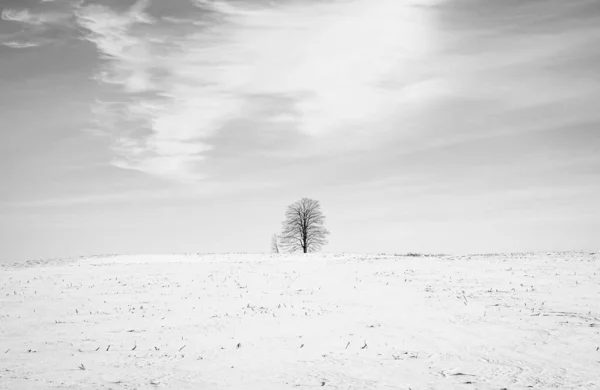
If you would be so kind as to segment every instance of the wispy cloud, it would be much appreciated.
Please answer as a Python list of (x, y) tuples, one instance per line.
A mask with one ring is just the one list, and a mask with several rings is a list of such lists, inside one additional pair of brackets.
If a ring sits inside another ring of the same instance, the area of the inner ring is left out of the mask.
[(69, 18), (69, 15), (57, 12), (33, 13), (26, 9), (17, 10), (11, 9), (6, 9), (2, 11), (1, 19), (8, 21), (12, 21), (35, 25), (42, 25), (48, 23), (58, 23), (64, 20)]
[(100, 85), (91, 132), (109, 137), (115, 166), (182, 181), (194, 181), (211, 175), (211, 156), (218, 154), (229, 128), (245, 124), (253, 137), (280, 139), (276, 132), (305, 140), (313, 147), (299, 151), (289, 147), (269, 152), (272, 158), (364, 148), (392, 142), (400, 149), (418, 151), (432, 147), (440, 148), (506, 133), (535, 131), (597, 120), (593, 106), (600, 92), (591, 66), (598, 58), (590, 48), (600, 35), (589, 1), (574, 4), (550, 0), (549, 8), (563, 12), (565, 18), (552, 18), (542, 3), (500, 5), (490, 0), (477, 3), (459, 0), (375, 0), (262, 2), (201, 0), (160, 3), (140, 0), (128, 8), (116, 3), (60, 1), (48, 2), (35, 9), (4, 9), (2, 19), (19, 25), (27, 31), (2, 36), (1, 44), (15, 49), (32, 48), (45, 43), (47, 30), (67, 23), (72, 31), (79, 31), (96, 48), (101, 62), (94, 76)]
[(130, 34), (130, 28), (136, 24), (149, 24), (153, 22), (143, 11), (148, 1), (140, 1), (126, 13), (120, 13), (101, 5), (90, 5), (81, 7), (76, 11), (77, 23), (91, 32), (85, 37), (96, 46), (103, 59), (109, 62), (107, 69), (103, 69), (98, 75), (99, 79), (104, 82), (123, 86), (126, 92), (139, 92), (151, 89), (152, 85), (148, 71), (150, 66), (149, 62), (150, 56), (149, 52), (151, 43), (144, 38)]
[(61, 30), (70, 29), (73, 16), (71, 10), (71, 2), (66, 2), (59, 5), (52, 4), (50, 9), (46, 6), (42, 6), (41, 9), (11, 8), (5, 8), (0, 15), (0, 20), (13, 23), (14, 28), (9, 28), (9, 32), (0, 34), (0, 45), (4, 45), (13, 48), (28, 48), (40, 46), (48, 43), (61, 42), (65, 35), (61, 35), (61, 40), (51, 38), (53, 30)]
[(40, 43), (36, 42), (24, 42), (12, 41), (8, 41), (6, 42), (0, 42), (2, 45), (13, 48), (27, 48), (36, 47), (40, 46)]
[[(102, 82), (118, 86), (128, 96), (105, 103), (119, 110), (118, 117), (130, 125), (137, 123), (135, 134), (108, 125), (102, 130), (113, 137), (118, 155), (116, 165), (158, 175), (194, 179), (206, 173), (198, 170), (197, 164), (212, 147), (211, 138), (230, 122), (241, 119), (251, 119), (259, 125), (273, 124), (283, 131), (295, 131), (310, 137), (326, 138), (333, 135), (366, 136), (374, 129), (373, 123), (385, 124), (397, 110), (397, 104), (404, 99), (414, 100), (415, 93), (387, 87), (387, 83), (412, 84), (414, 80), (406, 81), (406, 73), (415, 71), (416, 67), (407, 65), (425, 56), (434, 44), (429, 12), (395, 0), (272, 4), (258, 4), (197, 0), (196, 5), (202, 11), (197, 18), (164, 15), (159, 19), (150, 18), (146, 11), (148, 2), (139, 2), (130, 10), (121, 13), (102, 6), (82, 6), (77, 12), (79, 23), (90, 31), (88, 38), (106, 59), (106, 66), (97, 75)], [(283, 110), (272, 110), (256, 104), (256, 96), (268, 96), (287, 102)], [(100, 121), (116, 124), (115, 111), (98, 108), (109, 117)], [(421, 89), (419, 100), (430, 92)]]

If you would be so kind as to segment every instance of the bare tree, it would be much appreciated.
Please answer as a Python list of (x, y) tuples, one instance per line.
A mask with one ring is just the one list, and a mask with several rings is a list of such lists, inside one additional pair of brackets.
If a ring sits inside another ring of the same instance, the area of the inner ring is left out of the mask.
[(280, 253), (278, 241), (278, 238), (276, 234), (275, 233), (272, 237), (271, 242), (271, 252), (277, 254), (279, 254)]
[(304, 198), (288, 206), (285, 215), (286, 219), (283, 223), (283, 231), (280, 237), (281, 246), (289, 251), (297, 251), (302, 250), (304, 253), (317, 251), (327, 244), (326, 236), (330, 233), (323, 225), (325, 218), (321, 210), (319, 202), (308, 198)]

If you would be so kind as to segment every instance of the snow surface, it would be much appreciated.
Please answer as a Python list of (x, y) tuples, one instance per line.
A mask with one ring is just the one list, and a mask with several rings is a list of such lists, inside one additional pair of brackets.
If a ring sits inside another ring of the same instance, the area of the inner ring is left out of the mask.
[(352, 389), (600, 389), (600, 255), (586, 252), (448, 257), (416, 257), (377, 255), (197, 255), (97, 257), (19, 266), (3, 266), (0, 270), (0, 389), (43, 389), (66, 388), (89, 389), (292, 389), (313, 388)]

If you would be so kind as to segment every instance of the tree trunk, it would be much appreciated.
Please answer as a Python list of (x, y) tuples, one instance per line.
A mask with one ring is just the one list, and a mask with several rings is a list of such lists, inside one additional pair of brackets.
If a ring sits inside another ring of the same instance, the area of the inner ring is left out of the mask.
[(305, 227), (303, 227), (303, 233), (302, 231), (303, 239), (303, 252), (306, 253), (307, 253), (308, 247), (307, 232), (307, 228)]

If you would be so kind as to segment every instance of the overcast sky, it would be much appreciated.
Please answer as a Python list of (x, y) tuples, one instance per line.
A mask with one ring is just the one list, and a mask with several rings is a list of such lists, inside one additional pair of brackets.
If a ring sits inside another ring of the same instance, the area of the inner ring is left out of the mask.
[(320, 200), (331, 234), (327, 252), (426, 252), (445, 253), (600, 249), (600, 0), (194, 0), (144, 1), (116, 0), (0, 0), (0, 263), (39, 258), (111, 253), (231, 252), (268, 252), (271, 234), (279, 231), (286, 205), (304, 196)]

